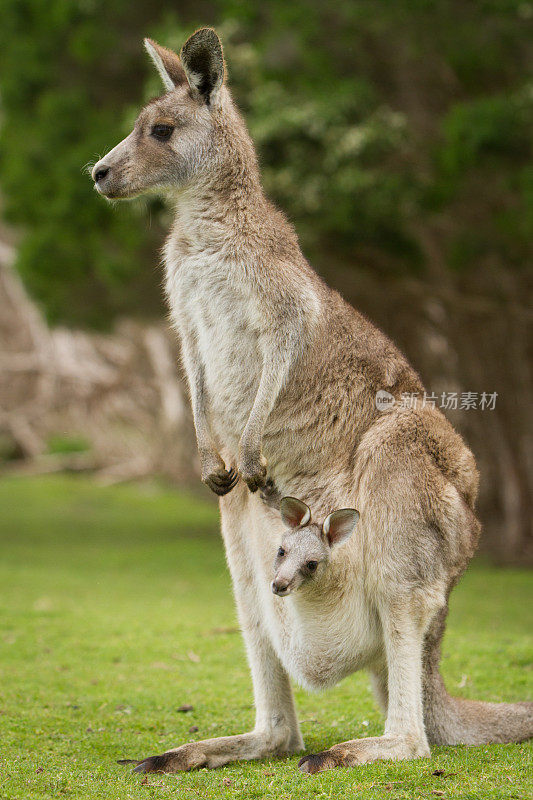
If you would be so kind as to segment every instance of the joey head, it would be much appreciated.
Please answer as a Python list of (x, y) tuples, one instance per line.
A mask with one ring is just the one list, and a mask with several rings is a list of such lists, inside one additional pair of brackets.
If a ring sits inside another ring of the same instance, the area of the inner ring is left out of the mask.
[(284, 497), (280, 504), (280, 510), (283, 521), (288, 529), (284, 535), (274, 561), (274, 578), (271, 585), (272, 591), (282, 598), (320, 576), (327, 567), (333, 548), (347, 541), (354, 531), (360, 515), (355, 509), (341, 509), (333, 512), (325, 520), (322, 526), (311, 521), (311, 511), (306, 504), (296, 498)]

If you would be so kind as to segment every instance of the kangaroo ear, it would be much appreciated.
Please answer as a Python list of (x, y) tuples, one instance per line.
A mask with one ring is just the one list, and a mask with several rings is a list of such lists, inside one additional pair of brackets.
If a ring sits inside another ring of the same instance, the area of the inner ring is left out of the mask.
[(341, 509), (334, 512), (327, 517), (323, 524), (323, 532), (329, 543), (331, 548), (344, 542), (352, 535), (360, 516), (358, 511), (354, 509)]
[(281, 516), (283, 521), (288, 527), (295, 528), (308, 524), (311, 519), (311, 513), (309, 507), (301, 501), (292, 497), (284, 497), (281, 501), (280, 506)]
[(181, 62), (185, 71), (189, 84), (194, 95), (201, 98), (209, 105), (214, 101), (224, 79), (225, 69), (222, 46), (219, 37), (212, 28), (202, 28), (194, 33), (183, 46), (180, 54)]
[(187, 79), (179, 58), (175, 52), (158, 44), (149, 38), (144, 38), (144, 44), (146, 49), (160, 75), (166, 90), (171, 91), (179, 85), (185, 83)]

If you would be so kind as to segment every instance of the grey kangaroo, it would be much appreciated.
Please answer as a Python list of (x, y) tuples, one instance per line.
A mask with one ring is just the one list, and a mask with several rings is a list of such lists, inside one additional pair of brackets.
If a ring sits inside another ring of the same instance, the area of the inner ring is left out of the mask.
[[(300, 760), (300, 770), (310, 773), (382, 759), (409, 759), (429, 756), (429, 744), (513, 742), (533, 736), (533, 703), (493, 704), (453, 698), (447, 692), (438, 669), (449, 595), (475, 550), (480, 530), (474, 511), (479, 477), (472, 454), (438, 409), (418, 404), (411, 408), (391, 403), (384, 412), (376, 408), (376, 392), (384, 390), (400, 401), (402, 393), (424, 393), (420, 377), (389, 339), (322, 282), (303, 257), (293, 228), (263, 194), (254, 146), (226, 85), (222, 43), (213, 29), (205, 28), (190, 36), (179, 55), (147, 39), (145, 44), (167, 90), (141, 110), (132, 132), (95, 165), (92, 173), (97, 191), (109, 198), (129, 198), (151, 189), (165, 193), (176, 212), (165, 249), (166, 288), (190, 389), (203, 480), (220, 498), (221, 526), (254, 686), (256, 721), (251, 732), (185, 744), (137, 763), (137, 772), (176, 771), (304, 750), (289, 675), (310, 689), (331, 686), (355, 670), (367, 669), (386, 720), (383, 736), (346, 741)], [(295, 604), (271, 592), (272, 563), (285, 530), (279, 511), (264, 503), (257, 491), (268, 478), (281, 494), (301, 498), (321, 521), (338, 508), (357, 508), (361, 515), (356, 531), (343, 546), (333, 550), (322, 580), (312, 581)]]

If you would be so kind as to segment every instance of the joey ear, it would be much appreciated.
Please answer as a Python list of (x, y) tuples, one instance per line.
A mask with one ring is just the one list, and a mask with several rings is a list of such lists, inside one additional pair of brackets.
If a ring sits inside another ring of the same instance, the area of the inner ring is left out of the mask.
[(323, 523), (323, 532), (329, 542), (330, 548), (343, 543), (352, 535), (360, 516), (358, 511), (354, 509), (340, 509), (330, 514)]
[(203, 99), (209, 105), (214, 101), (224, 79), (225, 67), (221, 42), (215, 31), (211, 28), (202, 28), (194, 33), (183, 46), (180, 53), (180, 58), (189, 84), (194, 95)]
[(144, 38), (144, 44), (146, 49), (160, 75), (164, 85), (167, 91), (171, 91), (179, 85), (185, 83), (187, 79), (178, 55), (173, 51), (160, 45), (149, 38)]
[(280, 506), (281, 516), (283, 521), (288, 527), (295, 528), (308, 524), (311, 519), (311, 512), (308, 506), (298, 499), (291, 497), (284, 497), (281, 501)]

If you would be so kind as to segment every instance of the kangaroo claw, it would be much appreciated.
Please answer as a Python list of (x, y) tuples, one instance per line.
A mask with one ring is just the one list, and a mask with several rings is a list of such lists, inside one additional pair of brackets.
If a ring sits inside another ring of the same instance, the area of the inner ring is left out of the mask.
[(238, 482), (240, 476), (233, 467), (229, 471), (222, 469), (203, 478), (203, 482), (216, 494), (219, 496), (223, 496), (232, 490)]

